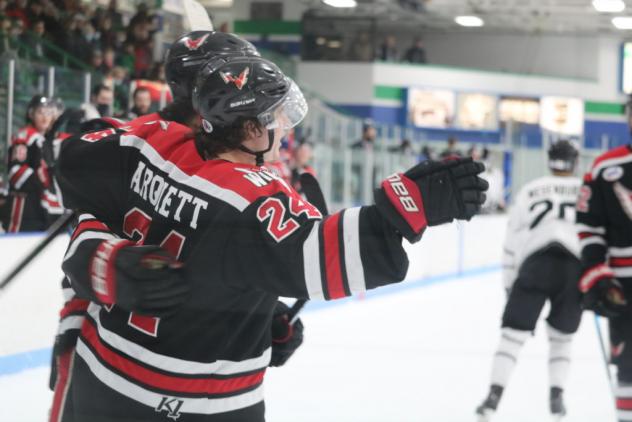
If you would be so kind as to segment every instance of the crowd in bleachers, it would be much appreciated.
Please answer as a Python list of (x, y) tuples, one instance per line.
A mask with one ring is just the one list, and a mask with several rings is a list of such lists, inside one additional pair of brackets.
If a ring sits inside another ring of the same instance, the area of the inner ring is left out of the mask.
[(83, 67), (110, 77), (121, 79), (160, 79), (164, 74), (161, 65), (153, 61), (154, 35), (158, 28), (158, 21), (156, 17), (144, 3), (139, 4), (135, 14), (125, 14), (119, 11), (116, 0), (111, 0), (106, 8), (78, 0), (16, 0), (12, 1), (0, 0), (0, 54), (22, 53), (27, 57), (59, 64), (59, 56), (66, 54), (77, 60), (67, 61), (70, 67)]

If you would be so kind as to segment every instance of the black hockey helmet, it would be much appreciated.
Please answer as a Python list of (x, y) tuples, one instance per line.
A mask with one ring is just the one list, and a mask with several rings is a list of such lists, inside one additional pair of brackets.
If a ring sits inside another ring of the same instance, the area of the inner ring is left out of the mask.
[(549, 168), (553, 171), (572, 172), (576, 168), (579, 153), (577, 145), (575, 142), (568, 140), (559, 140), (551, 145), (548, 151), (548, 162)]
[(33, 96), (27, 105), (25, 120), (29, 123), (33, 123), (33, 114), (36, 110), (40, 108), (44, 108), (53, 114), (54, 118), (56, 118), (63, 112), (64, 106), (63, 101), (58, 98), (52, 98), (37, 94), (38, 95)]
[(175, 98), (190, 98), (196, 73), (204, 63), (217, 56), (239, 55), (244, 56), (259, 56), (258, 51), (251, 43), (233, 34), (213, 31), (191, 31), (174, 42), (168, 50), (165, 57), (165, 71), (167, 81)]
[(287, 131), (300, 123), (307, 113), (307, 104), (301, 91), (292, 79), (284, 75), (280, 69), (273, 63), (260, 57), (219, 57), (208, 62), (198, 74), (192, 96), (193, 107), (202, 117), (202, 128), (208, 133), (219, 127), (228, 127), (235, 123), (238, 118), (255, 118), (268, 130), (269, 144), (267, 149), (262, 151), (252, 151), (243, 146), (239, 147), (244, 151), (255, 155), (259, 166), (263, 161), (263, 155), (272, 148), (274, 137), (274, 130), (279, 127)]

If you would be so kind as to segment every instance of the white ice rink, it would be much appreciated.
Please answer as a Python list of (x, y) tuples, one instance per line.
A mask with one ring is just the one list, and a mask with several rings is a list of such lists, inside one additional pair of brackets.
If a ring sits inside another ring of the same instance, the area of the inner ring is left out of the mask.
[[(474, 410), (487, 392), (491, 361), (499, 336), (499, 321), (504, 301), (498, 266), (492, 265), (500, 253), (489, 248), (502, 238), (503, 219), (489, 218), (466, 230), (457, 228), (456, 243), (442, 244), (437, 233), (429, 237), (433, 257), (447, 257), (446, 269), (431, 265), (427, 256), (418, 260), (438, 270), (425, 273), (415, 264), (411, 267), (412, 281), (369, 294), (366, 298), (313, 306), (304, 313), (305, 343), (285, 367), (269, 369), (266, 379), (267, 420), (271, 422), (475, 422)], [(24, 276), (27, 280), (0, 297), (0, 421), (45, 421), (51, 395), (47, 388), (48, 370), (45, 351), (28, 355), (24, 353), (50, 346), (48, 334), (54, 327), (55, 306), (47, 306), (33, 289), (31, 280), (44, 275), (49, 279), (53, 274), (30, 269)], [(569, 422), (615, 422), (608, 383), (600, 353), (592, 314), (586, 313), (574, 345), (572, 370), (566, 394)], [(523, 349), (519, 363), (495, 419), (499, 422), (546, 422), (551, 420), (548, 414), (547, 344), (542, 321), (535, 336)], [(464, 249), (455, 259), (445, 251), (457, 249)], [(463, 271), (462, 275), (453, 274), (459, 265)], [(429, 250), (415, 252), (428, 256)], [(51, 263), (40, 262), (40, 269)]]

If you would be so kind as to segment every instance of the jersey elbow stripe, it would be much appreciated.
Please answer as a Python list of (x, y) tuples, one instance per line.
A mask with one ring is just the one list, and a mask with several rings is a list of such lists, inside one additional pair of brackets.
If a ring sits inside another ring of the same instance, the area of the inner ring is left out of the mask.
[(305, 281), (308, 294), (311, 299), (336, 299), (348, 296), (352, 294), (366, 291), (365, 276), (361, 258), (359, 231), (359, 218), (360, 208), (352, 208), (330, 216), (321, 222), (315, 223), (303, 246), (304, 268)]
[(584, 224), (578, 224), (576, 225), (578, 233), (584, 233), (601, 235), (605, 235), (606, 231), (604, 227), (600, 226), (592, 226)]
[(21, 189), (26, 182), (34, 173), (32, 168), (27, 165), (22, 165), (18, 167), (14, 166), (12, 169), (12, 173), (9, 177), (10, 183), (15, 189)]
[(599, 264), (586, 271), (580, 280), (579, 287), (580, 291), (584, 293), (588, 292), (598, 281), (605, 278), (614, 277), (615, 274), (611, 268), (604, 264)]
[(84, 241), (91, 240), (110, 240), (118, 238), (110, 232), (100, 232), (89, 230), (91, 231), (86, 231), (78, 235), (70, 244), (67, 252), (63, 260), (64, 262), (72, 258), (76, 252), (78, 248)]
[(593, 237), (589, 237), (580, 239), (580, 248), (584, 248), (590, 245), (599, 245), (606, 246), (606, 240), (599, 236), (591, 236)]
[(88, 231), (105, 232), (110, 232), (109, 228), (103, 223), (93, 218), (94, 219), (85, 219), (81, 220), (73, 232), (71, 237), (71, 241), (74, 241), (77, 237), (83, 233)]
[(366, 286), (364, 268), (362, 264), (360, 248), (360, 207), (356, 207), (345, 210), (343, 217), (343, 228), (342, 235), (344, 246), (344, 255), (347, 279), (350, 293), (360, 293), (366, 291)]

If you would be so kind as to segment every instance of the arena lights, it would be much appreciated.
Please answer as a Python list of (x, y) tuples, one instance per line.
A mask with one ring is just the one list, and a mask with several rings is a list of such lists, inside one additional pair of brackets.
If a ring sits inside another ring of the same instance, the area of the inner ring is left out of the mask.
[(625, 8), (625, 4), (623, 0), (593, 0), (592, 4), (596, 11), (603, 13), (615, 13), (622, 12)]
[(632, 30), (632, 17), (628, 16), (626, 17), (616, 17), (612, 19), (612, 23), (617, 29), (624, 30)]
[(466, 27), (480, 27), (484, 25), (484, 21), (480, 17), (474, 16), (464, 15), (466, 16), (459, 16), (455, 17), (455, 22), (460, 25)]
[(353, 8), (357, 6), (357, 4), (356, 0), (323, 0), (323, 4), (324, 3), (330, 6), (340, 8)]

